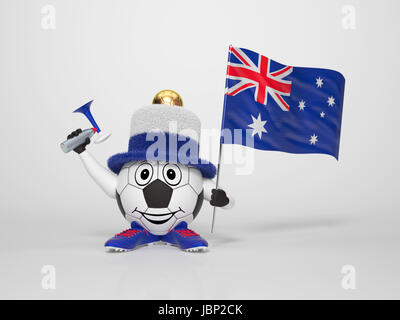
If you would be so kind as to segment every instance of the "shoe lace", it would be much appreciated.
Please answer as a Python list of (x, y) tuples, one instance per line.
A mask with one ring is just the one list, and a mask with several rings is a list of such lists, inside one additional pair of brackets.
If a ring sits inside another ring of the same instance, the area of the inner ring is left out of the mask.
[(128, 237), (132, 236), (142, 231), (145, 231), (148, 236), (148, 232), (145, 230), (132, 229), (128, 229), (124, 231), (122, 231), (122, 232), (115, 235), (115, 236), (119, 236)]
[(184, 237), (186, 237), (199, 236), (199, 235), (190, 229), (184, 229), (180, 230), (174, 230)]

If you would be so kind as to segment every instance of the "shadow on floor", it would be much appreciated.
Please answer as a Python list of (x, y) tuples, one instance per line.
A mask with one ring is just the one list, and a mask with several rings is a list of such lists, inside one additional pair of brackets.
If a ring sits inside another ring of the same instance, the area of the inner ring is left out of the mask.
[(245, 225), (244, 227), (249, 230), (252, 230), (253, 233), (265, 233), (278, 232), (297, 231), (305, 229), (314, 229), (329, 228), (333, 228), (350, 224), (355, 221), (341, 217), (328, 217), (324, 218), (320, 217), (316, 218), (310, 217), (301, 217), (303, 218), (281, 220), (260, 222)]

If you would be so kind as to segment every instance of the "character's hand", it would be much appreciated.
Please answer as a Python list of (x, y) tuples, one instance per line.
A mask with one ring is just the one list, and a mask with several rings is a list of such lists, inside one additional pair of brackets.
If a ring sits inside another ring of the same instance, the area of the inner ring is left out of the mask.
[(210, 204), (217, 207), (223, 207), (229, 204), (229, 199), (226, 194), (224, 190), (220, 189), (212, 189), (211, 193), (212, 192)]
[[(84, 143), (83, 143), (74, 149), (75, 152), (79, 154), (86, 150), (86, 146), (90, 143), (90, 138), (87, 138)], [(82, 131), (82, 129), (77, 129), (67, 136), (67, 139), (70, 139), (79, 135)]]

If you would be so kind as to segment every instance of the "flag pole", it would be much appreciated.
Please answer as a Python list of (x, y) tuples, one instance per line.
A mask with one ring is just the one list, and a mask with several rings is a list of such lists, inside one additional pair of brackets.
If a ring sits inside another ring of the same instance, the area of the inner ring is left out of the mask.
[[(223, 150), (222, 145), (223, 145), (221, 137), (222, 137), (222, 131), (224, 127), (224, 119), (226, 103), (226, 95), (224, 95), (224, 102), (222, 119), (221, 130), (220, 140), (219, 155), (217, 167), (216, 185), (216, 189), (218, 189), (219, 184), (220, 170), (221, 166), (222, 152)], [(214, 233), (215, 228), (216, 208), (214, 205), (213, 210), (213, 215), (212, 222), (211, 233)], [(228, 57), (227, 66), (227, 73), (228, 75), (228, 70), (230, 63), (230, 53), (232, 45), (229, 45)], [(227, 78), (225, 78), (225, 91), (227, 87)]]
[[(216, 185), (216, 189), (218, 189), (219, 184), (220, 168), (222, 152), (222, 145), (223, 145), (220, 141), (219, 153), (219, 157), (217, 167)], [(213, 215), (212, 222), (211, 233), (214, 233), (215, 227), (216, 208), (216, 206), (215, 205), (213, 208)]]

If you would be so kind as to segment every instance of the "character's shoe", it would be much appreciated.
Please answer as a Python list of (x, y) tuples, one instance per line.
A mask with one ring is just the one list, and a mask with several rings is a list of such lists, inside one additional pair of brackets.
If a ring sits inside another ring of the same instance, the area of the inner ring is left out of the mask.
[(199, 235), (193, 231), (187, 228), (187, 222), (181, 222), (180, 224), (161, 238), (161, 241), (177, 246), (181, 249), (185, 251), (194, 252), (203, 252), (208, 250), (208, 244), (206, 240), (205, 240)]
[(115, 251), (129, 251), (141, 246), (150, 244), (154, 242), (160, 241), (160, 236), (153, 235), (146, 230), (134, 221), (131, 225), (131, 229), (129, 229), (117, 234), (112, 238), (105, 243), (105, 247), (110, 250)]

